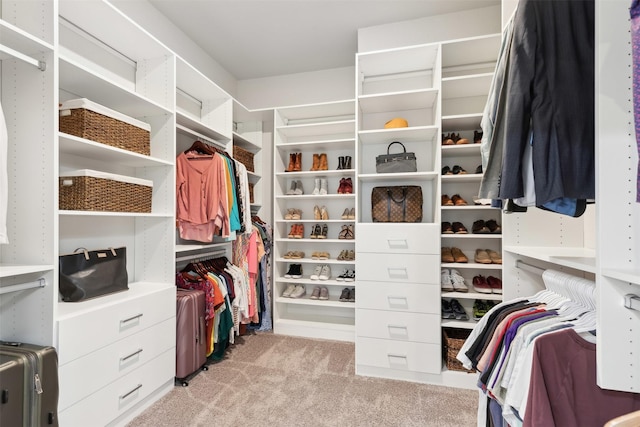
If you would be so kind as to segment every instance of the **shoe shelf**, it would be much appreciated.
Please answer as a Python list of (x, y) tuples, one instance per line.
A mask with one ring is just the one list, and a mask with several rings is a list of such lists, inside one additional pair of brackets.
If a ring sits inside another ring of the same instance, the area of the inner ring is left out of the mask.
[(315, 223), (313, 224), (322, 223), (355, 223), (355, 219), (336, 219), (322, 220), (310, 219), (290, 220), (280, 219), (275, 221), (277, 223)]
[(374, 182), (394, 180), (409, 183), (416, 182), (435, 181), (440, 175), (436, 172), (408, 172), (406, 173), (396, 173), (374, 174), (376, 173), (368, 174), (362, 174), (358, 175), (358, 179), (363, 182)]
[(453, 234), (442, 234), (441, 237), (443, 239), (498, 239), (498, 240), (502, 239), (502, 234), (475, 234), (471, 233), (465, 234)]
[[(286, 238), (276, 238), (275, 240), (276, 242), (299, 243), (311, 243), (324, 244), (322, 245), (333, 243), (354, 243), (354, 239), (339, 239), (335, 238), (335, 239), (330, 238), (324, 239), (316, 239), (306, 238), (298, 239), (300, 238), (295, 239), (284, 237)], [(316, 223), (322, 223), (322, 221), (316, 221)], [(292, 222), (296, 222), (295, 220)]]
[(490, 294), (475, 292), (464, 292), (466, 293), (458, 292), (442, 292), (442, 298), (450, 298), (470, 300), (481, 300), (502, 301), (502, 294), (496, 294), (492, 293)]
[[(322, 307), (331, 307), (351, 309), (355, 309), (355, 304), (352, 302), (344, 302), (334, 299), (337, 297), (332, 297), (328, 300), (313, 300), (309, 298), (309, 294), (299, 298), (294, 298), (278, 297), (276, 300), (277, 303), (288, 304), (293, 304), (313, 306)], [(325, 286), (323, 285), (317, 285), (320, 286)]]
[(329, 264), (334, 265), (332, 264), (341, 265), (351, 265), (355, 264), (355, 260), (350, 261), (346, 260), (328, 259), (323, 259), (301, 258), (297, 259), (293, 258), (281, 258), (283, 257), (277, 259), (278, 262), (286, 263), (311, 264)]
[[(307, 170), (291, 172), (278, 172), (274, 175), (278, 178), (297, 177), (313, 177), (341, 175), (353, 175), (356, 171), (353, 169), (331, 169), (327, 170), (321, 170), (313, 171)], [(324, 197), (321, 195), (313, 195), (316, 197)], [(310, 194), (304, 194), (307, 195), (312, 195)]]
[[(492, 264), (470, 263), (441, 263), (441, 268), (467, 269), (471, 269), (492, 270), (502, 270), (502, 264)], [(472, 255), (470, 259), (474, 258)]]
[(465, 173), (467, 174), (445, 175), (442, 176), (442, 183), (480, 183), (483, 175), (474, 173)]
[[(466, 114), (461, 114), (447, 115), (442, 117), (442, 132), (446, 133), (451, 131), (479, 129), (483, 114), (481, 113), (470, 113)], [(443, 153), (451, 149), (462, 147), (475, 146), (475, 150), (479, 150), (479, 144), (463, 144), (465, 145), (453, 146), (443, 146)]]
[(276, 199), (281, 200), (296, 200), (300, 201), (311, 200), (316, 200), (339, 199), (354, 199), (356, 194), (332, 194), (330, 193), (325, 195), (312, 195), (308, 194), (298, 195), (280, 195), (276, 196)]
[(442, 211), (443, 210), (463, 211), (486, 210), (493, 210), (497, 212), (500, 212), (500, 210), (488, 205), (468, 205), (466, 206), (441, 206)]
[(442, 319), (441, 323), (441, 327), (453, 328), (468, 329), (473, 329), (478, 322), (472, 319), (466, 320), (453, 320), (449, 319), (449, 320)]
[(283, 143), (278, 145), (278, 149), (292, 151), (303, 151), (311, 148), (317, 151), (340, 149), (350, 144), (353, 145), (356, 140), (352, 137), (350, 138), (327, 139), (325, 140), (321, 139), (317, 140), (316, 139), (308, 141), (299, 142)]
[[(306, 311), (302, 313), (289, 310), (286, 318), (274, 319), (274, 326), (278, 334), (297, 336), (353, 342), (355, 339), (355, 331), (354, 318), (350, 316), (328, 315), (323, 315), (311, 314)], [(329, 307), (295, 306), (288, 304), (287, 307), (292, 308), (309, 309), (313, 308), (338, 310), (340, 308)], [(345, 312), (347, 310), (339, 310)]]

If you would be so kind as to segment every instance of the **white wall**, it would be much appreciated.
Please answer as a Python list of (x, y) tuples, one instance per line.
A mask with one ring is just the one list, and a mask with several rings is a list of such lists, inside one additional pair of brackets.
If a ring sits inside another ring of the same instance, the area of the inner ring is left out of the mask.
[(463, 38), (501, 32), (501, 9), (498, 5), (490, 7), (455, 13), (438, 15), (383, 25), (364, 28), (358, 30), (358, 52), (363, 52), (388, 49)]
[(231, 95), (236, 97), (237, 81), (235, 77), (227, 71), (154, 7), (145, 0), (110, 0), (111, 3), (174, 52)]
[(317, 71), (238, 81), (237, 88), (238, 99), (249, 109), (258, 109), (336, 101), (355, 98), (355, 66), (331, 69)]

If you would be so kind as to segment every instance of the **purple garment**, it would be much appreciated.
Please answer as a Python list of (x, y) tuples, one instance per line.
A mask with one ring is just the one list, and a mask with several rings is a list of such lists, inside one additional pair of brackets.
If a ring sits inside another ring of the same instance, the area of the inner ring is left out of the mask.
[(633, 90), (634, 108), (635, 130), (637, 147), (639, 155), (639, 161), (637, 175), (637, 185), (636, 202), (640, 202), (640, 0), (633, 0), (630, 9), (632, 44), (633, 68)]

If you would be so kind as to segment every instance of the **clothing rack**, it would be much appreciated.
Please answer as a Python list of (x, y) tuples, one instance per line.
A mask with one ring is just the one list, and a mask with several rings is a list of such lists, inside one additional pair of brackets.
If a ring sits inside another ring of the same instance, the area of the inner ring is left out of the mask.
[(45, 71), (47, 66), (46, 62), (38, 60), (1, 44), (0, 45), (0, 51), (11, 56), (15, 58), (23, 61), (36, 67), (42, 71)]
[(529, 264), (521, 260), (516, 260), (516, 268), (531, 272), (535, 274), (542, 275), (543, 272), (544, 274), (545, 269)]
[(202, 253), (195, 254), (188, 256), (180, 257), (176, 258), (176, 263), (187, 261), (192, 262), (199, 262), (208, 259), (215, 258), (226, 255), (226, 249), (219, 249), (214, 251)]
[(12, 285), (4, 286), (0, 287), (0, 294), (3, 294), (13, 292), (20, 291), (28, 289), (46, 287), (46, 281), (43, 277), (35, 281), (28, 282)]

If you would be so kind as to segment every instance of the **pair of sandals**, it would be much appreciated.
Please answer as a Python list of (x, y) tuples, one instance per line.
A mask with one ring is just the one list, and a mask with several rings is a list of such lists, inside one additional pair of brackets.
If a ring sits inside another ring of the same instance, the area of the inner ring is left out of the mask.
[(325, 223), (322, 227), (318, 224), (316, 224), (313, 228), (311, 233), (310, 238), (315, 239), (326, 239), (327, 237), (328, 231), (328, 227)]
[(339, 255), (338, 254), (337, 260), (347, 261), (351, 261), (355, 260), (355, 251), (353, 250), (342, 250)]
[(350, 239), (354, 239), (354, 231), (353, 226), (354, 225), (351, 224), (347, 225), (342, 225), (342, 228), (338, 236), (339, 239), (345, 239), (349, 240)]

